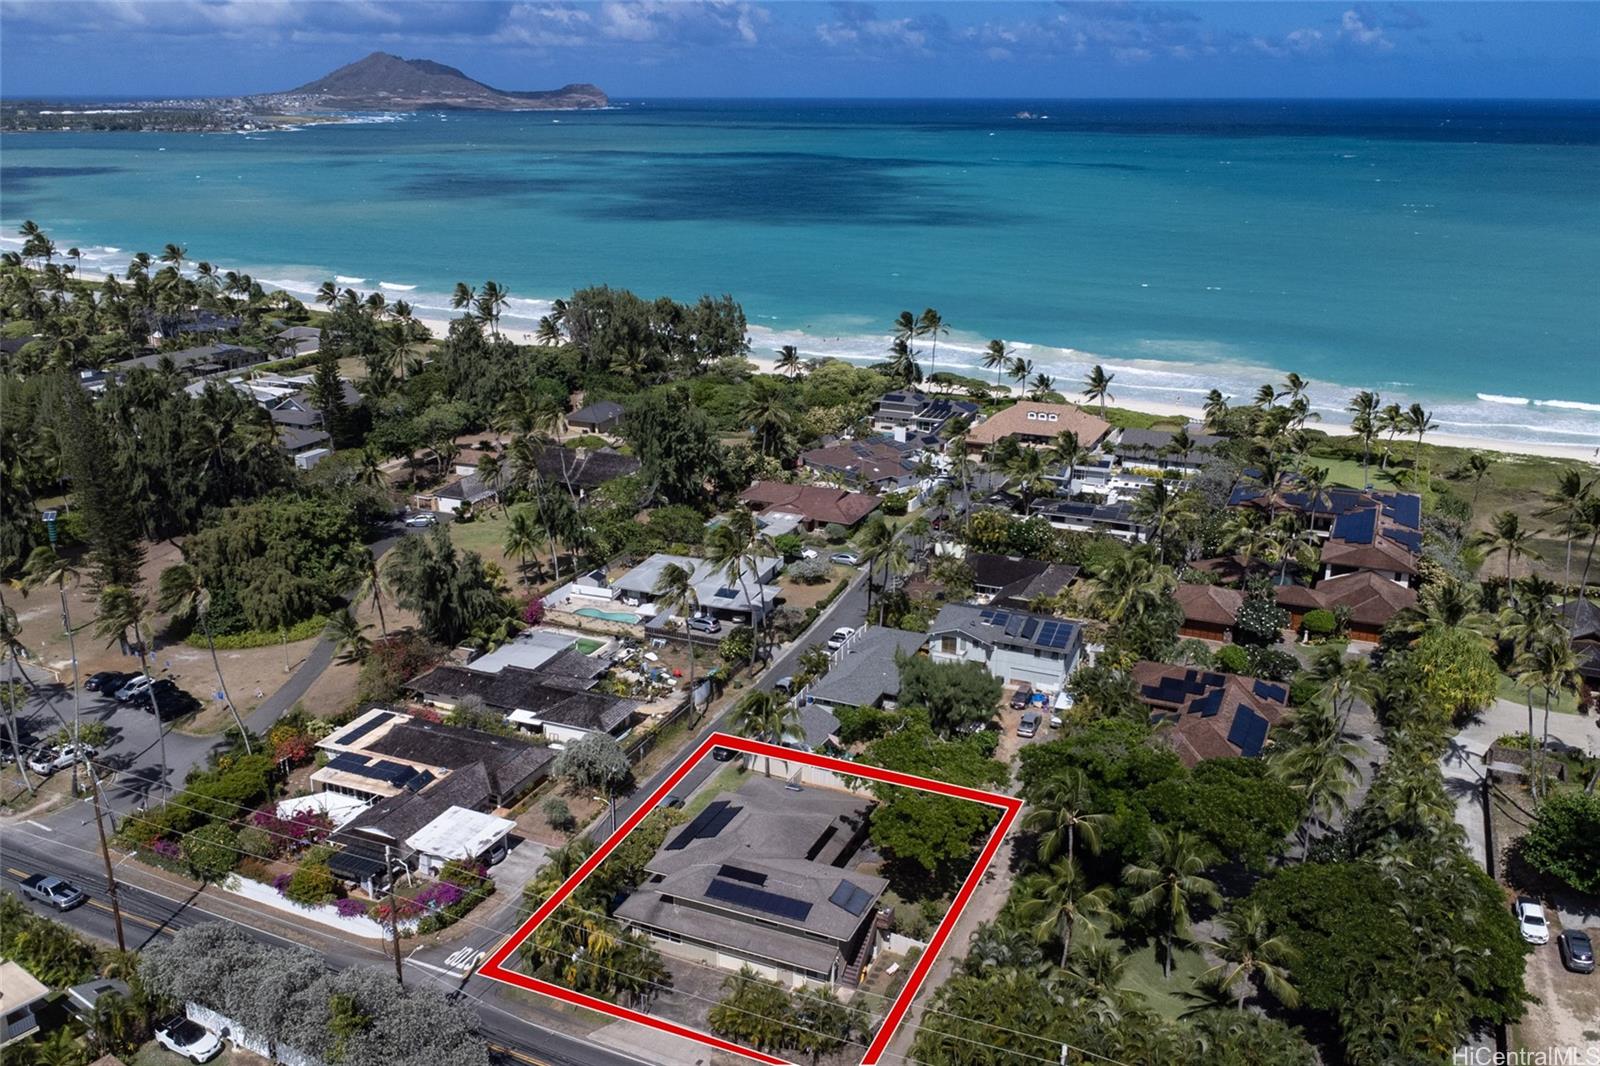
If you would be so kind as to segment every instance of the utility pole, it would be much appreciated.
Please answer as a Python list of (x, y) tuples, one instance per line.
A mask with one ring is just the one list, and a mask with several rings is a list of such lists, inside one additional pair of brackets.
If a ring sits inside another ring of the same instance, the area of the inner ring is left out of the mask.
[(79, 755), (89, 776), (91, 796), (95, 814), (95, 821), (103, 860), (114, 921), (118, 951), (126, 952), (126, 948), (117, 884), (110, 856), (103, 820), (102, 796), (98, 777), (83, 745), (79, 743)]
[(399, 929), (399, 915), (396, 897), (396, 879), (391, 845), (384, 845), (385, 871), (389, 881), (388, 890), (390, 913), (392, 945), (397, 981), (403, 988), (404, 984)]

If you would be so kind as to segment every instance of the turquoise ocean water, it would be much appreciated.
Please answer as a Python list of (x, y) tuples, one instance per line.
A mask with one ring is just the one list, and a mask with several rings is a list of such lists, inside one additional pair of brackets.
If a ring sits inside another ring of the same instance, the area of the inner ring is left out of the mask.
[(1317, 382), (1311, 396), (1333, 418), (1356, 387), (1431, 406), (1442, 429), (1494, 437), (1600, 445), (1600, 105), (1481, 103), (739, 102), (641, 101), (594, 113), (429, 113), (256, 135), (29, 134), (0, 137), (0, 215), (6, 248), (25, 217), (85, 252), (85, 273), (123, 269), (131, 252), (180, 241), (191, 253), (307, 296), (325, 278), (411, 300), (422, 316), (446, 317), (453, 283), (494, 278), (515, 294), (509, 324), (529, 328), (551, 298), (593, 282), (682, 297), (729, 291), (746, 306), (757, 350), (795, 342), (807, 353), (878, 359), (898, 311), (937, 307), (953, 330), (937, 351), (940, 368), (971, 366), (987, 337), (1004, 337), (1066, 385), (1095, 360), (1115, 370), (1117, 396), (1195, 403), (1213, 385), (1238, 395), (1291, 369)]

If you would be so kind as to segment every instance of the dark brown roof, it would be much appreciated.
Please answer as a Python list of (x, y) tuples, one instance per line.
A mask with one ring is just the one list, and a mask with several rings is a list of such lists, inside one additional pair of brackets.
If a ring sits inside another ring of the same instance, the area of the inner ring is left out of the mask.
[(1244, 598), (1240, 590), (1218, 586), (1185, 583), (1177, 586), (1174, 597), (1182, 609), (1186, 621), (1221, 627), (1232, 627)]
[(747, 503), (763, 505), (760, 510), (798, 514), (809, 521), (852, 526), (880, 505), (881, 499), (876, 495), (852, 492), (823, 486), (797, 485), (771, 481), (758, 481), (739, 495)]
[(1309, 610), (1319, 608), (1332, 611), (1337, 607), (1346, 608), (1352, 621), (1366, 627), (1381, 628), (1398, 612), (1415, 604), (1417, 599), (1415, 591), (1369, 570), (1325, 579), (1312, 589), (1297, 585), (1280, 586), (1277, 590), (1277, 601), (1280, 606)]
[(1391, 571), (1404, 574), (1416, 574), (1416, 555), (1381, 534), (1370, 544), (1348, 543), (1330, 539), (1322, 548), (1321, 558), (1324, 564), (1375, 570)]
[(1269, 733), (1287, 713), (1287, 685), (1152, 661), (1139, 661), (1130, 670), (1139, 699), (1151, 709), (1153, 719), (1166, 725), (1159, 735), (1189, 767), (1205, 759), (1223, 757), (1255, 757), (1263, 752)]

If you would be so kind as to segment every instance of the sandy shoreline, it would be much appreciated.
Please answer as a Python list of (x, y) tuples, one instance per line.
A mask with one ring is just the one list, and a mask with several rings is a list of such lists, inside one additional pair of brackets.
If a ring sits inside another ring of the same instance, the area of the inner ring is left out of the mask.
[[(1495, 439), (1470, 435), (1435, 431), (1426, 435), (1424, 442), (1442, 446), (1489, 451), (1513, 455), (1525, 455), (1578, 460), (1600, 466), (1600, 448), (1590, 446)], [(1151, 400), (1119, 398), (1113, 406), (1155, 415), (1188, 417), (1193, 422), (1204, 422), (1204, 413), (1202, 407)], [(1333, 420), (1311, 422), (1312, 427), (1333, 435), (1349, 435), (1352, 431), (1347, 423)], [(536, 343), (534, 331), (526, 330), (502, 330), (503, 335), (517, 344), (531, 345)], [(777, 374), (775, 359), (752, 354), (746, 358), (762, 373)], [(449, 321), (432, 318), (418, 318), (437, 337), (442, 338), (448, 333)]]

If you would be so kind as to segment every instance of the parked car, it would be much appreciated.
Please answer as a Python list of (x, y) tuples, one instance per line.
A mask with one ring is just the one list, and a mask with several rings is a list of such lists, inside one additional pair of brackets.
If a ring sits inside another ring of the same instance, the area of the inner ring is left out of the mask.
[(818, 558), (819, 554), (816, 549), (806, 548), (801, 551), (800, 558), (809, 560)]
[(1038, 712), (1029, 711), (1022, 716), (1018, 728), (1017, 735), (1022, 738), (1031, 738), (1035, 736), (1043, 717)]
[[(682, 796), (670, 795), (662, 801), (661, 805), (665, 808), (670, 810), (683, 808), (685, 802)], [(725, 750), (719, 748), (718, 751)]]
[(1595, 969), (1595, 956), (1591, 939), (1584, 930), (1570, 929), (1562, 932), (1558, 938), (1558, 948), (1563, 963), (1568, 970), (1579, 973), (1593, 973)]
[(1024, 683), (1014, 692), (1010, 704), (1011, 709), (1021, 709), (1027, 706), (1033, 694), (1032, 688), (1030, 684)]
[(153, 679), (143, 674), (139, 674), (134, 676), (115, 691), (114, 698), (118, 703), (128, 703), (140, 696), (153, 683)]
[(1536, 901), (1522, 896), (1515, 902), (1514, 913), (1518, 920), (1520, 934), (1526, 942), (1542, 945), (1549, 942), (1549, 928), (1542, 906)]
[(19, 887), (23, 895), (57, 909), (59, 911), (67, 911), (87, 901), (87, 895), (64, 879), (52, 875), (34, 874), (21, 881)]
[(153, 1032), (157, 1041), (172, 1052), (194, 1063), (205, 1063), (217, 1057), (223, 1049), (223, 1042), (218, 1035), (182, 1015), (174, 1015), (159, 1025)]
[(855, 630), (850, 627), (838, 627), (829, 638), (826, 646), (829, 651), (839, 650), (854, 634)]
[(100, 671), (89, 676), (83, 683), (83, 687), (86, 691), (108, 693), (114, 693), (130, 679), (130, 674), (118, 671)]
[(403, 521), (406, 526), (414, 528), (423, 528), (437, 525), (438, 519), (436, 515), (430, 512), (419, 512), (408, 516)]
[(738, 752), (733, 749), (720, 746), (713, 748), (712, 756), (715, 761), (720, 762), (727, 762), (737, 758)]
[(858, 566), (862, 561), (861, 555), (853, 551), (841, 551), (833, 553), (829, 556), (829, 561), (836, 564), (851, 566)]
[(67, 769), (80, 760), (85, 755), (92, 759), (99, 753), (93, 747), (86, 745), (63, 745), (38, 752), (28, 760), (28, 765), (35, 773), (45, 776), (49, 776), (58, 770)]
[(777, 679), (774, 683), (774, 689), (779, 692), (788, 695), (792, 693), (794, 685), (794, 677), (790, 674)]
[[(194, 696), (178, 687), (175, 682), (166, 679), (157, 682), (153, 688), (155, 708), (161, 720), (171, 720), (198, 711), (201, 705)], [(151, 701), (147, 698), (135, 704), (147, 712), (151, 709)]]
[(721, 621), (713, 616), (707, 615), (703, 616), (690, 616), (686, 621), (687, 628), (694, 631), (711, 634), (720, 632), (722, 627)]

